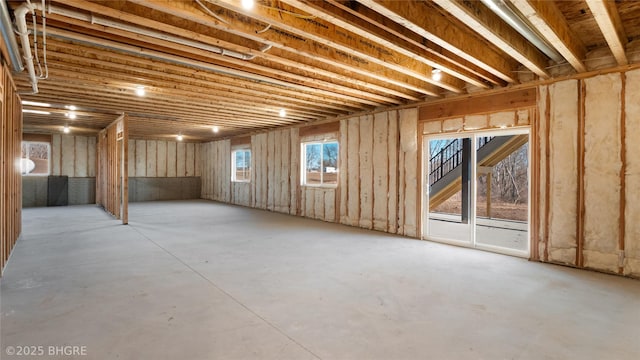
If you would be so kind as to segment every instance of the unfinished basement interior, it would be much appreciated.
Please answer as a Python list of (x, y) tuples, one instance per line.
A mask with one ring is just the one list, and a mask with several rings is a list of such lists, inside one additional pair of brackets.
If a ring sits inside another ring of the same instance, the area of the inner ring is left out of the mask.
[(0, 0), (0, 114), (0, 358), (123, 359), (640, 359), (640, 0)]

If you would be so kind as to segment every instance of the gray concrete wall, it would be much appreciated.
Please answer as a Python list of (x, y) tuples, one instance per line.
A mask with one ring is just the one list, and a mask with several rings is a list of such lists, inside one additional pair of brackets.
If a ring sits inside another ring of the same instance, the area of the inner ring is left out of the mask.
[(176, 200), (199, 199), (201, 191), (201, 181), (200, 177), (129, 177), (129, 202), (137, 202), (163, 200)]
[[(22, 196), (23, 208), (38, 207), (46, 207), (48, 196), (48, 177), (44, 176), (22, 176), (23, 191)], [(74, 205), (95, 204), (95, 178), (91, 177), (68, 177), (68, 205)]]
[(22, 183), (23, 188), (22, 195), (22, 204), (23, 208), (36, 207), (43, 207), (47, 206), (47, 190), (48, 178), (45, 176), (22, 176)]

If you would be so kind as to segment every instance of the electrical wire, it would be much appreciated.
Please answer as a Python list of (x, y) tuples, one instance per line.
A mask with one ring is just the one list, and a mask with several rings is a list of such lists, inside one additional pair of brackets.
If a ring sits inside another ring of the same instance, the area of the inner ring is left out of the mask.
[(207, 7), (199, 0), (195, 0), (205, 11), (206, 13), (215, 18), (223, 23), (228, 24), (228, 22), (216, 14)]

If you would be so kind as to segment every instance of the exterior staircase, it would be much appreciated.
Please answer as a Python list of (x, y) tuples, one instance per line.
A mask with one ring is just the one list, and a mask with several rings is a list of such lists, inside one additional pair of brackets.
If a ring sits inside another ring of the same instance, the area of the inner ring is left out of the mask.
[[(429, 203), (430, 211), (434, 209), (459, 191), (461, 185), (462, 177), (461, 165), (463, 160), (462, 157), (462, 139), (454, 139), (429, 159), (430, 166), (429, 181), (430, 186)], [(493, 137), (484, 137), (478, 138), (476, 151), (478, 166), (491, 167), (497, 164), (528, 141), (528, 135), (524, 134), (522, 135), (499, 136)]]

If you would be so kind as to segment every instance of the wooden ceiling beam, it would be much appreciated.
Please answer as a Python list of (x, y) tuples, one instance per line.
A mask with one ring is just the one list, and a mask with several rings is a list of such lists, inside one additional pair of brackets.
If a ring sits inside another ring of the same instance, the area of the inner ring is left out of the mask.
[[(422, 48), (375, 25), (338, 7), (327, 1), (289, 0), (281, 0), (281, 1), (310, 14), (356, 34), (363, 38), (371, 40), (403, 55), (423, 63), (433, 68), (440, 69), (447, 76), (452, 76), (460, 80), (481, 88), (487, 88), (489, 87), (482, 78), (466, 69), (461, 67), (442, 57), (435, 56), (432, 52), (426, 51)], [(465, 87), (462, 83), (457, 87)]]
[(487, 46), (483, 39), (477, 38), (469, 33), (462, 24), (455, 24), (443, 16), (439, 16), (438, 11), (428, 2), (422, 2), (387, 0), (357, 0), (358, 2), (404, 26), (414, 32), (471, 62), (479, 66), (507, 82), (516, 82), (513, 74), (514, 64), (505, 58), (504, 55)]
[(617, 62), (620, 66), (629, 64), (626, 54), (625, 49), (627, 42), (627, 38), (625, 34), (615, 2), (616, 1), (604, 0), (588, 0), (586, 2), (594, 17), (609, 47)]
[(256, 41), (302, 56), (318, 61), (337, 68), (422, 94), (439, 98), (439, 89), (430, 83), (411, 77), (405, 76), (389, 68), (353, 55), (351, 51), (340, 51), (321, 42), (312, 41), (290, 32), (278, 29), (272, 29), (264, 31), (268, 24), (257, 22), (228, 10), (220, 10), (225, 19), (224, 23), (207, 14), (190, 2), (180, 2), (161, 0), (129, 0), (133, 3), (174, 16), (252, 40)]
[[(318, 116), (326, 116), (344, 114), (355, 110), (355, 107), (338, 106), (323, 102), (318, 99), (310, 98), (306, 99), (290, 98), (276, 94), (274, 90), (269, 93), (256, 91), (243, 86), (222, 84), (221, 79), (213, 79), (206, 75), (201, 77), (185, 69), (181, 69), (177, 67), (161, 66), (162, 70), (149, 69), (148, 66), (135, 66), (119, 57), (116, 59), (101, 51), (87, 48), (83, 48), (81, 56), (64, 52), (60, 52), (62, 48), (56, 46), (49, 50), (53, 62), (59, 67), (63, 66), (70, 67), (76, 66), (93, 72), (101, 69), (111, 72), (119, 78), (132, 84), (142, 85), (140, 79), (145, 79), (144, 84), (159, 86), (164, 83), (166, 87), (179, 86), (185, 86), (185, 89), (200, 93), (205, 92), (210, 95), (232, 102), (237, 101), (244, 104), (263, 104), (278, 110), (282, 107), (283, 101), (289, 101), (288, 108), (294, 109)], [(101, 54), (100, 59), (95, 58), (87, 59), (87, 55)], [(179, 70), (177, 75), (172, 73), (175, 69)], [(110, 56), (104, 61), (102, 55)]]
[(578, 36), (576, 36), (570, 28), (554, 1), (536, 0), (509, 0), (529, 21), (536, 29), (572, 66), (578, 72), (584, 72), (587, 70), (583, 61), (586, 56), (586, 48)]
[(314, 89), (307, 86), (262, 75), (249, 72), (245, 70), (241, 70), (223, 66), (208, 62), (181, 57), (181, 56), (155, 50), (146, 49), (114, 41), (54, 28), (51, 28), (46, 31), (52, 36), (59, 36), (69, 39), (89, 43), (95, 46), (103, 47), (112, 50), (116, 50), (127, 53), (133, 53), (145, 57), (170, 62), (174, 62), (189, 66), (194, 66), (205, 69), (220, 72), (227, 75), (269, 84), (275, 86), (280, 86), (299, 91), (315, 93), (327, 97), (332, 97), (343, 98), (361, 103), (360, 109), (366, 109), (379, 104), (362, 99), (357, 99), (346, 95), (338, 96), (334, 93), (328, 90)]
[(475, 64), (431, 41), (412, 31), (386, 17), (355, 1), (325, 0), (323, 4), (328, 3), (362, 20), (391, 34), (397, 39), (401, 39), (411, 46), (411, 48), (414, 52), (421, 53), (426, 52), (437, 58), (441, 59), (446, 63), (450, 63), (474, 75), (490, 84), (504, 86), (507, 82)]
[(444, 77), (439, 81), (433, 80), (431, 76), (432, 67), (399, 53), (392, 49), (377, 45), (368, 39), (344, 29), (339, 26), (312, 15), (300, 14), (301, 10), (286, 6), (281, 1), (264, 0), (264, 3), (258, 3), (251, 11), (244, 10), (236, 0), (205, 0), (207, 2), (240, 14), (253, 18), (300, 37), (312, 40), (346, 53), (387, 68), (452, 92), (462, 93), (461, 84), (451, 78)]
[(539, 50), (479, 1), (449, 0), (433, 0), (436, 4), (462, 21), (471, 29), (478, 33), (490, 42), (500, 48), (513, 58), (540, 77), (546, 79), (549, 75), (546, 69), (548, 60)]
[[(50, 18), (64, 18), (64, 22), (75, 26), (87, 35), (99, 36), (103, 33), (130, 39), (127, 45), (135, 45), (163, 52), (171, 52), (175, 55), (179, 55), (190, 59), (208, 62), (250, 72), (256, 74), (308, 87), (310, 91), (326, 91), (332, 94), (340, 95), (346, 99), (372, 106), (378, 106), (388, 104), (400, 104), (404, 102), (396, 98), (377, 94), (370, 91), (365, 91), (336, 83), (332, 83), (318, 78), (312, 78), (303, 74), (296, 74), (301, 69), (291, 69), (287, 71), (279, 69), (273, 64), (261, 65), (254, 61), (246, 61), (213, 53), (209, 51), (150, 37), (100, 25), (92, 24), (79, 20), (52, 15)], [(92, 30), (91, 34), (85, 31)]]
[[(419, 99), (413, 95), (390, 88), (387, 84), (379, 84), (345, 75), (341, 73), (327, 70), (314, 66), (303, 63), (298, 60), (291, 59), (247, 47), (226, 41), (193, 31), (144, 17), (136, 15), (84, 0), (69, 0), (64, 2), (65, 5), (88, 11), (94, 14), (101, 15), (154, 30), (167, 33), (204, 44), (254, 56), (295, 69), (301, 70), (316, 74), (348, 84), (367, 88), (373, 91), (416, 101)], [(55, 15), (50, 14), (49, 18)]]

